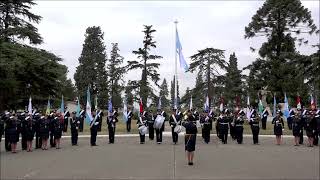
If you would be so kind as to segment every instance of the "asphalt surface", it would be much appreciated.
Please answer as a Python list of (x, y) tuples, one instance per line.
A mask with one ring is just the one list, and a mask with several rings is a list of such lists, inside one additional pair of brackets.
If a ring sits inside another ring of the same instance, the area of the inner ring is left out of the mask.
[(289, 137), (283, 139), (285, 143), (280, 146), (274, 145), (275, 137), (260, 137), (260, 145), (253, 145), (251, 136), (244, 138), (244, 144), (240, 145), (230, 139), (226, 145), (220, 143), (214, 135), (210, 144), (204, 144), (199, 136), (197, 139), (197, 143), (194, 162), (194, 166), (188, 166), (185, 157), (183, 137), (180, 136), (178, 145), (172, 145), (170, 137), (164, 137), (164, 142), (160, 145), (146, 139), (146, 144), (140, 145), (138, 137), (116, 137), (116, 144), (107, 144), (107, 137), (99, 137), (97, 140), (98, 147), (91, 147), (89, 144), (89, 138), (83, 137), (79, 139), (79, 146), (71, 146), (69, 137), (62, 140), (62, 149), (51, 149), (44, 151), (38, 149), (31, 152), (20, 151), (20, 145), (18, 154), (13, 154), (4, 150), (4, 141), (0, 142), (1, 174), (0, 179), (15, 179), (19, 178), (26, 179), (319, 179), (319, 147), (308, 147), (304, 145), (297, 147), (293, 146), (293, 139)]

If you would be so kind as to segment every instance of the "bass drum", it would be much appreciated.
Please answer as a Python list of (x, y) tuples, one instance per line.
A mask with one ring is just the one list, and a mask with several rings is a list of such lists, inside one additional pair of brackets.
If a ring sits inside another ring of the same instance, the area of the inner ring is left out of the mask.
[(141, 135), (144, 135), (148, 133), (148, 127), (147, 127), (144, 125), (143, 125), (138, 128), (138, 129)]
[(162, 126), (164, 122), (165, 118), (163, 116), (159, 115), (158, 114), (155, 120), (153, 128), (154, 127), (156, 129), (161, 129)]
[(176, 125), (175, 129), (174, 127), (174, 133), (175, 131), (178, 135), (181, 131), (182, 133), (182, 126), (180, 125)]

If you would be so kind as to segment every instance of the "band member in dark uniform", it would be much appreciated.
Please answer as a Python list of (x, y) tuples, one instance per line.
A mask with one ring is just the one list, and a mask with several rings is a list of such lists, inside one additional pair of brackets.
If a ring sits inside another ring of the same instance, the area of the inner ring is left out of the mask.
[(93, 119), (91, 120), (90, 125), (90, 131), (91, 135), (90, 142), (91, 146), (99, 146), (96, 143), (97, 131), (99, 123), (100, 122), (96, 122), (95, 116), (96, 116), (94, 111), (93, 110), (92, 115)]
[(313, 147), (314, 135), (316, 127), (315, 126), (315, 120), (314, 115), (312, 111), (307, 111), (306, 114), (305, 128), (308, 139), (309, 147)]
[(9, 132), (8, 130), (9, 134), (9, 141), (11, 145), (11, 151), (12, 153), (16, 153), (17, 151), (16, 152), (17, 143), (19, 140), (19, 136), (18, 125), (17, 120), (14, 114), (13, 113), (11, 117), (10, 115), (9, 122), (9, 128), (8, 126)]
[(259, 145), (259, 131), (260, 129), (259, 124), (260, 120), (257, 114), (256, 110), (253, 109), (251, 112), (251, 114), (249, 123), (251, 126), (252, 133), (253, 137), (253, 144), (258, 145)]
[(273, 125), (274, 123), (274, 135), (276, 135), (276, 144), (279, 145), (281, 144), (281, 137), (283, 133), (284, 124), (284, 120), (283, 120), (281, 111), (279, 109), (276, 113), (276, 117), (273, 118), (272, 123)]
[[(301, 114), (301, 124), (302, 124), (300, 133), (299, 138), (300, 136), (299, 140), (299, 144), (303, 144), (304, 139), (303, 134), (304, 131), (303, 130), (305, 129), (305, 125), (307, 116), (306, 113), (307, 115), (307, 109), (303, 108), (303, 110)], [(297, 110), (300, 111), (300, 109)]]
[(64, 118), (59, 112), (59, 115), (58, 113), (54, 119), (54, 136), (56, 147), (56, 149), (60, 149), (60, 141), (62, 134), (62, 133), (64, 126)]
[(32, 142), (34, 138), (35, 132), (35, 122), (32, 118), (32, 115), (30, 115), (25, 118), (26, 124), (25, 129), (27, 144), (27, 152), (32, 152)]
[(194, 119), (190, 111), (188, 111), (188, 116), (187, 121), (182, 123), (182, 125), (186, 128), (185, 139), (185, 150), (187, 154), (188, 165), (193, 165), (193, 161), (195, 148), (196, 142), (197, 131), (197, 127), (195, 123)]
[(130, 132), (131, 130), (131, 122), (133, 115), (133, 114), (130, 107), (129, 106), (127, 113), (127, 119), (126, 126), (127, 132)]
[(235, 132), (235, 128), (233, 122), (234, 118), (235, 118), (233, 114), (231, 113), (233, 112), (228, 111), (227, 118), (229, 123), (230, 131), (230, 135), (232, 139), (232, 140), (236, 140)]
[(228, 109), (226, 109), (226, 110), (222, 112), (222, 113), (219, 117), (217, 121), (218, 125), (219, 124), (218, 128), (219, 126), (219, 134), (223, 144), (227, 144), (228, 134), (229, 127), (229, 123), (228, 119), (229, 120), (226, 115), (226, 112), (228, 112)]
[(150, 109), (148, 114), (147, 121), (149, 133), (149, 140), (154, 140), (154, 126), (153, 128), (154, 124), (154, 120), (155, 122), (154, 116), (151, 109)]
[(108, 124), (109, 140), (109, 144), (114, 144), (114, 140), (116, 127), (116, 123), (118, 122), (118, 117), (117, 119), (118, 113), (116, 109), (113, 109), (113, 111), (111, 114), (110, 111), (107, 119)]
[(292, 132), (294, 137), (295, 145), (293, 146), (299, 146), (299, 138), (301, 137), (299, 137), (301, 129), (302, 124), (301, 123), (301, 111), (296, 111), (298, 112), (294, 112), (296, 113), (290, 117), (294, 118), (292, 120)]
[(315, 117), (316, 129), (314, 141), (314, 145), (318, 146), (320, 134), (320, 109), (318, 109), (315, 114)]
[(242, 144), (243, 142), (243, 130), (244, 118), (245, 114), (243, 110), (240, 110), (238, 113), (236, 118), (235, 118), (233, 123), (234, 123), (235, 130), (235, 134), (237, 141), (238, 144)]
[(42, 150), (46, 150), (48, 149), (47, 147), (47, 143), (49, 136), (49, 126), (50, 124), (49, 119), (44, 116), (41, 116), (40, 121), (40, 131), (42, 143)]
[(9, 138), (10, 140), (10, 135), (8, 134), (10, 134), (9, 130), (10, 126), (10, 116), (11, 116), (10, 112), (6, 112), (5, 115), (4, 120), (5, 126), (4, 130), (5, 134), (5, 148), (7, 152), (10, 151), (11, 151), (11, 146), (10, 142)]
[(21, 144), (22, 150), (27, 150), (27, 146), (26, 133), (26, 122), (25, 117), (26, 119), (25, 112), (24, 112), (22, 113), (18, 116), (18, 117), (21, 127), (20, 125), (21, 140)]
[(5, 115), (4, 114), (0, 114), (0, 143), (2, 138), (2, 137), (4, 133), (4, 117)]
[(96, 121), (100, 123), (99, 124), (98, 127), (97, 132), (101, 132), (102, 123), (103, 117), (104, 115), (102, 110), (98, 109), (96, 112), (96, 113), (98, 116)]
[(68, 126), (68, 120), (70, 116), (70, 114), (68, 110), (67, 111), (67, 107), (65, 107), (64, 117), (64, 121), (63, 132), (67, 132)]
[(167, 115), (166, 115), (165, 111), (163, 111), (160, 109), (158, 109), (157, 112), (157, 114), (163, 117), (164, 119), (164, 121), (160, 129), (156, 128), (156, 136), (157, 144), (161, 144), (162, 142), (162, 135), (164, 130), (166, 118)]
[(203, 114), (200, 118), (200, 122), (202, 125), (202, 129), (204, 141), (207, 145), (210, 141), (210, 129), (211, 129), (213, 128), (209, 126), (211, 125), (210, 121), (213, 121), (209, 118), (208, 111), (206, 110), (204, 110)]
[(54, 125), (55, 119), (54, 119), (55, 117), (53, 112), (51, 112), (48, 117), (49, 121), (49, 128), (50, 134), (49, 132), (50, 138), (50, 146), (51, 148), (56, 146), (54, 138)]
[(140, 144), (144, 144), (145, 142), (145, 135), (141, 130), (140, 132), (140, 128), (144, 128), (144, 125), (146, 128), (147, 124), (147, 120), (146, 119), (147, 113), (146, 111), (142, 111), (144, 112), (140, 113), (140, 116), (137, 121), (137, 125), (139, 130), (140, 142)]
[(266, 108), (265, 108), (262, 114), (261, 120), (262, 124), (262, 129), (265, 130), (266, 130), (266, 125), (267, 119), (269, 115), (269, 113)]
[(85, 111), (82, 109), (80, 112), (80, 121), (79, 128), (79, 132), (83, 132), (84, 121), (85, 117)]
[(72, 146), (77, 146), (78, 138), (78, 131), (80, 122), (80, 118), (77, 118), (76, 116), (76, 112), (72, 112), (72, 117), (69, 118), (70, 122), (71, 136), (71, 142)]
[(41, 136), (40, 129), (40, 117), (41, 117), (40, 113), (37, 112), (37, 114), (36, 112), (33, 118), (34, 119), (36, 124), (35, 125), (36, 135), (35, 133), (36, 139), (35, 137), (36, 145), (36, 149), (41, 148), (42, 146)]
[(180, 121), (180, 117), (179, 116), (176, 112), (176, 109), (174, 109), (173, 108), (172, 113), (170, 117), (169, 123), (171, 127), (172, 136), (172, 140), (174, 144), (177, 144), (178, 140), (178, 133), (174, 131), (176, 126), (179, 125)]
[(292, 130), (292, 124), (294, 113), (293, 109), (291, 108), (289, 112), (289, 118), (288, 116), (287, 121), (288, 129), (291, 130)]

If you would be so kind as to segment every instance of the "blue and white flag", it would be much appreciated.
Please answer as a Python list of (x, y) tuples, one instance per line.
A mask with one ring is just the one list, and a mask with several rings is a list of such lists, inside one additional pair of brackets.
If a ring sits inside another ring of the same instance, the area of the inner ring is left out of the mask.
[(65, 110), (64, 101), (63, 94), (62, 96), (61, 105), (60, 109), (60, 113), (61, 113), (63, 117), (64, 115), (64, 108)]
[(290, 114), (289, 111), (289, 107), (288, 100), (285, 92), (284, 106), (284, 115), (287, 119), (290, 115), (288, 114)]
[(124, 106), (123, 109), (123, 118), (124, 122), (127, 122), (128, 120), (127, 115), (128, 117), (127, 110), (127, 102), (126, 97), (123, 101)]
[(182, 47), (180, 41), (177, 29), (176, 32), (176, 53), (178, 53), (179, 57), (180, 66), (183, 70), (184, 68), (184, 71), (188, 71), (189, 67), (187, 63), (184, 58), (182, 51)]
[(191, 97), (189, 107), (190, 112), (193, 108), (192, 95)]
[(80, 117), (80, 110), (81, 112), (80, 106), (79, 99), (77, 96), (77, 102), (76, 113), (76, 117)]
[(160, 95), (158, 103), (158, 109), (157, 107), (158, 110), (162, 108), (161, 97)]
[(247, 101), (246, 115), (247, 119), (250, 120), (251, 116), (250, 102), (250, 98), (248, 94)]
[(277, 107), (276, 109), (277, 104), (276, 99), (274, 94), (274, 100), (273, 105), (274, 103), (273, 108), (273, 117), (277, 116), (276, 115), (276, 111)]
[(87, 91), (87, 95), (86, 110), (86, 121), (89, 125), (90, 123), (93, 119), (92, 113), (91, 110), (91, 103), (90, 94), (89, 87), (88, 87)]
[(31, 95), (29, 99), (28, 110), (28, 114), (31, 115), (32, 115), (32, 100)]
[(209, 112), (209, 107), (210, 109), (209, 104), (209, 97), (207, 95), (206, 99), (205, 106), (204, 110), (208, 112)]
[(109, 117), (110, 115), (113, 111), (113, 108), (111, 98), (108, 103), (108, 107)]

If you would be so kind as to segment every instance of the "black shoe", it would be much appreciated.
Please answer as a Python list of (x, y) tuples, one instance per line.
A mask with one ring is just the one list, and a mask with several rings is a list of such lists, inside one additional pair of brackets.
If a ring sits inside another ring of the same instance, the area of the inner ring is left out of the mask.
[(97, 146), (99, 145), (93, 144), (90, 146)]
[(140, 142), (140, 144), (144, 144), (144, 142)]

